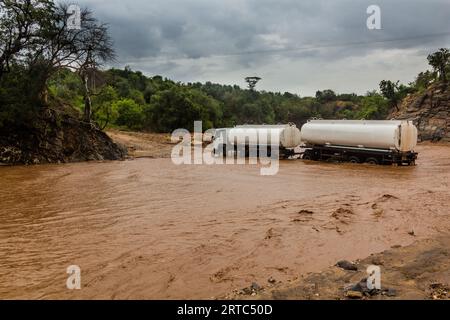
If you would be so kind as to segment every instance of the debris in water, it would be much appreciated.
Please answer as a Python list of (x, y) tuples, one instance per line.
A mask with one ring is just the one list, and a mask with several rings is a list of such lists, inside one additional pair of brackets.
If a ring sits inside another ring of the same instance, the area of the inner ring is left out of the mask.
[(299, 211), (299, 214), (304, 215), (310, 215), (314, 214), (314, 212), (310, 210), (303, 210)]
[(358, 269), (358, 267), (353, 263), (346, 260), (341, 260), (335, 265), (338, 267), (344, 270), (353, 271), (357, 271)]

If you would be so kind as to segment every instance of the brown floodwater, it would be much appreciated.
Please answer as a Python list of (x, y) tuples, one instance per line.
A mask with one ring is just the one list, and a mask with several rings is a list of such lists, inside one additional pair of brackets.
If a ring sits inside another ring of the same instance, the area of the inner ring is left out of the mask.
[[(253, 282), (267, 287), (269, 277), (285, 282), (291, 281), (308, 272), (317, 272), (341, 259), (358, 259), (387, 249), (394, 245), (407, 245), (418, 239), (431, 237), (450, 230), (449, 206), (450, 192), (450, 146), (420, 146), (420, 159), (416, 167), (391, 167), (303, 162), (299, 160), (283, 161), (277, 176), (261, 176), (258, 166), (174, 166), (170, 159), (142, 159), (121, 162), (87, 163), (25, 167), (0, 167), (0, 299), (71, 299), (206, 299), (222, 296), (233, 290), (249, 286)], [(81, 269), (81, 290), (70, 291), (66, 287), (66, 267), (77, 264)]]

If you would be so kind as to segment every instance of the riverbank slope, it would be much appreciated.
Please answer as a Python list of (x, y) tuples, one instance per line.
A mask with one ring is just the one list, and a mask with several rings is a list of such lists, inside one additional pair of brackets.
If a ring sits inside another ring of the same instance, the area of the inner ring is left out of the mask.
[(5, 125), (0, 128), (0, 163), (5, 165), (26, 164), (63, 163), (96, 160), (123, 160), (127, 154), (127, 148), (113, 141), (108, 135), (93, 124), (81, 121), (79, 113), (69, 105), (59, 104), (57, 106), (49, 107), (39, 111), (36, 115), (33, 122), (19, 125)]

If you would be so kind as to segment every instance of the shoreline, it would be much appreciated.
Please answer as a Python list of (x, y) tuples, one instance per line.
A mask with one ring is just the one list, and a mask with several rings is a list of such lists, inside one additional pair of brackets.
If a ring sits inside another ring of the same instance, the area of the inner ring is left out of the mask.
[[(359, 270), (346, 270), (336, 265), (324, 269), (320, 272), (301, 275), (299, 280), (288, 283), (275, 283), (276, 279), (271, 279), (272, 283), (264, 288), (256, 285), (250, 288), (231, 293), (222, 298), (236, 300), (242, 299), (275, 300), (350, 300), (358, 299), (367, 300), (450, 300), (450, 233), (423, 240), (419, 240), (408, 246), (394, 246), (390, 249), (379, 253), (374, 253), (363, 259), (349, 262)], [(379, 266), (381, 270), (381, 290), (371, 294), (366, 290), (362, 290), (357, 285), (361, 283), (365, 284), (368, 275), (365, 270), (371, 265)]]
[[(177, 144), (171, 143), (171, 135), (168, 133), (154, 133), (130, 131), (125, 131), (117, 129), (108, 129), (103, 132), (113, 140), (116, 144), (125, 148), (128, 152), (124, 159), (112, 160), (91, 160), (63, 162), (54, 162), (30, 164), (16, 163), (8, 163), (0, 162), (0, 167), (34, 166), (45, 165), (54, 165), (74, 163), (93, 162), (99, 162), (120, 161), (138, 159), (143, 159), (147, 158), (152, 159), (165, 159), (170, 158), (172, 149)], [(436, 147), (450, 147), (450, 142), (439, 142), (423, 141), (418, 143), (419, 147), (435, 146)]]

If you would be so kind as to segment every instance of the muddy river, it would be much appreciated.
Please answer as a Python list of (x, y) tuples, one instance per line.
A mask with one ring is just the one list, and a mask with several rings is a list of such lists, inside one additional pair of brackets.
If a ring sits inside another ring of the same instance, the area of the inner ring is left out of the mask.
[[(279, 175), (262, 177), (258, 166), (174, 166), (170, 159), (140, 159), (122, 162), (90, 163), (28, 167), (0, 167), (0, 298), (75, 299), (197, 299), (208, 299), (222, 296), (233, 290), (249, 286), (253, 281), (265, 287), (270, 276), (278, 281), (289, 282), (309, 272), (317, 272), (341, 259), (354, 260), (399, 245), (407, 245), (419, 239), (432, 237), (450, 230), (449, 206), (450, 192), (450, 147), (422, 145), (419, 150), (420, 158), (416, 167), (390, 167), (286, 161), (281, 163)], [(67, 269), (71, 264), (81, 267), (81, 290), (67, 290)]]

